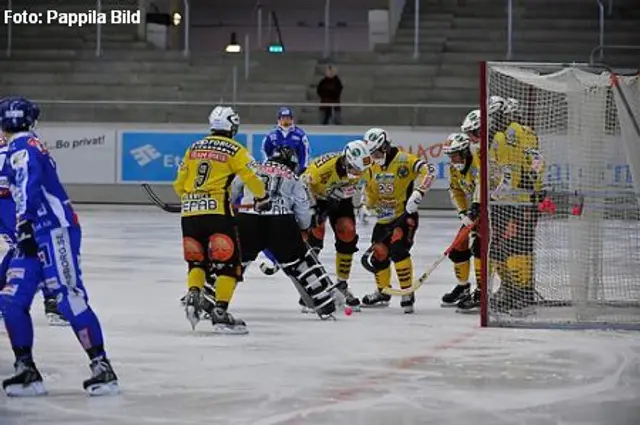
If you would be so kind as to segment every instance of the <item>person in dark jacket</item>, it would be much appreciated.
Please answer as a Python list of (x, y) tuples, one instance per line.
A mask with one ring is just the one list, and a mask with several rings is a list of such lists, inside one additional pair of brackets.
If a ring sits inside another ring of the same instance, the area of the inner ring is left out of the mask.
[[(343, 88), (342, 82), (337, 75), (337, 70), (334, 66), (328, 65), (325, 71), (325, 77), (318, 83), (317, 92), (321, 103), (340, 103), (340, 99)], [(331, 123), (338, 125), (342, 124), (341, 115), (341, 110), (340, 106), (320, 106), (320, 119), (322, 125), (327, 125)]]

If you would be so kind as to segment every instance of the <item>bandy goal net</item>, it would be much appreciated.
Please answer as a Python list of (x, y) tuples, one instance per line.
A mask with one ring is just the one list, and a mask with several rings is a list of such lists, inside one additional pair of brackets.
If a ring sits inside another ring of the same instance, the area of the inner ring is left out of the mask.
[(482, 212), (480, 236), (484, 246), (483, 255), (485, 280), (482, 308), (482, 324), (488, 326), (607, 328), (640, 329), (640, 128), (640, 83), (638, 75), (622, 76), (602, 68), (541, 64), (487, 63), (482, 66), (482, 85), (483, 139), (480, 152), (482, 163)]

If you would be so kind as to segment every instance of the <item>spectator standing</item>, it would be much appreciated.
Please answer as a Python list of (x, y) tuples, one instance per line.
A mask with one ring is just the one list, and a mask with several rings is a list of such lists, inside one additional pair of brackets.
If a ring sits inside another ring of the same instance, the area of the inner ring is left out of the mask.
[[(341, 94), (343, 89), (343, 86), (341, 81), (337, 74), (337, 70), (333, 65), (328, 65), (325, 71), (325, 77), (318, 83), (317, 92), (321, 103), (329, 103), (336, 104), (340, 103)], [(331, 123), (338, 125), (342, 124), (341, 115), (341, 106), (319, 106), (321, 125), (327, 125)]]

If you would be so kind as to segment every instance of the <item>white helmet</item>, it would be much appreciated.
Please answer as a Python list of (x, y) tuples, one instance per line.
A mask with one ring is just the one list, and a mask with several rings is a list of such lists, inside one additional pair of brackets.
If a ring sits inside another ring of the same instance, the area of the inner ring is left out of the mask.
[(502, 112), (505, 114), (511, 114), (518, 113), (520, 110), (520, 104), (518, 100), (514, 98), (507, 98), (502, 108)]
[[(446, 155), (450, 156), (456, 153), (460, 153), (464, 159), (470, 154), (470, 138), (466, 134), (462, 133), (458, 133), (454, 134), (450, 142), (446, 145), (443, 150)], [(451, 162), (451, 164), (456, 170), (461, 171), (466, 167), (466, 162), (458, 163)]]
[(369, 150), (365, 142), (361, 140), (354, 140), (347, 143), (343, 151), (343, 154), (346, 160), (346, 164), (347, 173), (350, 178), (358, 178), (365, 170), (371, 166), (373, 162), (369, 152)]
[(374, 159), (374, 161), (383, 166), (385, 162), (386, 153), (383, 149), (390, 144), (390, 140), (385, 130), (380, 128), (371, 128), (365, 132), (364, 137), (364, 141), (370, 153), (373, 153), (382, 150), (383, 155), (378, 158)]
[(494, 95), (495, 96), (490, 96), (489, 102), (488, 105), (488, 111), (487, 111), (489, 115), (492, 115), (502, 110), (506, 102), (504, 98), (503, 97)]
[(478, 109), (469, 112), (465, 118), (463, 123), (460, 128), (463, 133), (472, 133), (480, 130), (481, 126), (481, 111)]
[(237, 133), (240, 123), (240, 118), (233, 108), (225, 106), (216, 106), (209, 115), (209, 129), (212, 131), (228, 132), (233, 137)]

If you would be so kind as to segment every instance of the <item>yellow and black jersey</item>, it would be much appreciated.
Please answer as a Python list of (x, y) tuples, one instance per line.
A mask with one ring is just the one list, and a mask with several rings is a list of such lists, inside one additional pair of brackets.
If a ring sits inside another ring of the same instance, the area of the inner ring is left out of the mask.
[(184, 156), (173, 185), (175, 191), (181, 200), (183, 216), (189, 216), (209, 214), (233, 215), (230, 197), (230, 189), (233, 178), (238, 175), (255, 196), (261, 197), (265, 196), (264, 184), (249, 166), (253, 159), (247, 150), (240, 144), (234, 140), (226, 137), (212, 135), (195, 142), (187, 150)]
[(502, 201), (525, 202), (530, 202), (534, 193), (539, 192), (542, 188), (545, 166), (543, 157), (540, 151), (538, 137), (532, 129), (526, 126), (513, 122), (507, 128), (504, 132), (499, 132), (495, 134), (492, 147), (493, 157), (501, 175), (501, 182), (494, 192), (494, 196)]
[(449, 180), (450, 184), (449, 191), (451, 200), (458, 212), (468, 211), (472, 203), (480, 203), (480, 168), (479, 153), (476, 151), (472, 151), (472, 160), (468, 167), (461, 172), (451, 165), (449, 171)]
[(397, 147), (392, 147), (386, 156), (385, 165), (375, 164), (365, 171), (365, 191), (367, 208), (376, 212), (379, 223), (387, 223), (391, 222), (404, 213), (407, 200), (413, 191), (416, 184), (420, 185), (429, 176), (429, 167), (427, 163), (413, 154), (401, 151)]
[(352, 198), (362, 185), (362, 178), (350, 178), (347, 173), (345, 165), (340, 160), (343, 154), (335, 152), (323, 155), (313, 160), (304, 172), (301, 178), (306, 183), (309, 190), (316, 200), (338, 199), (345, 199)]

